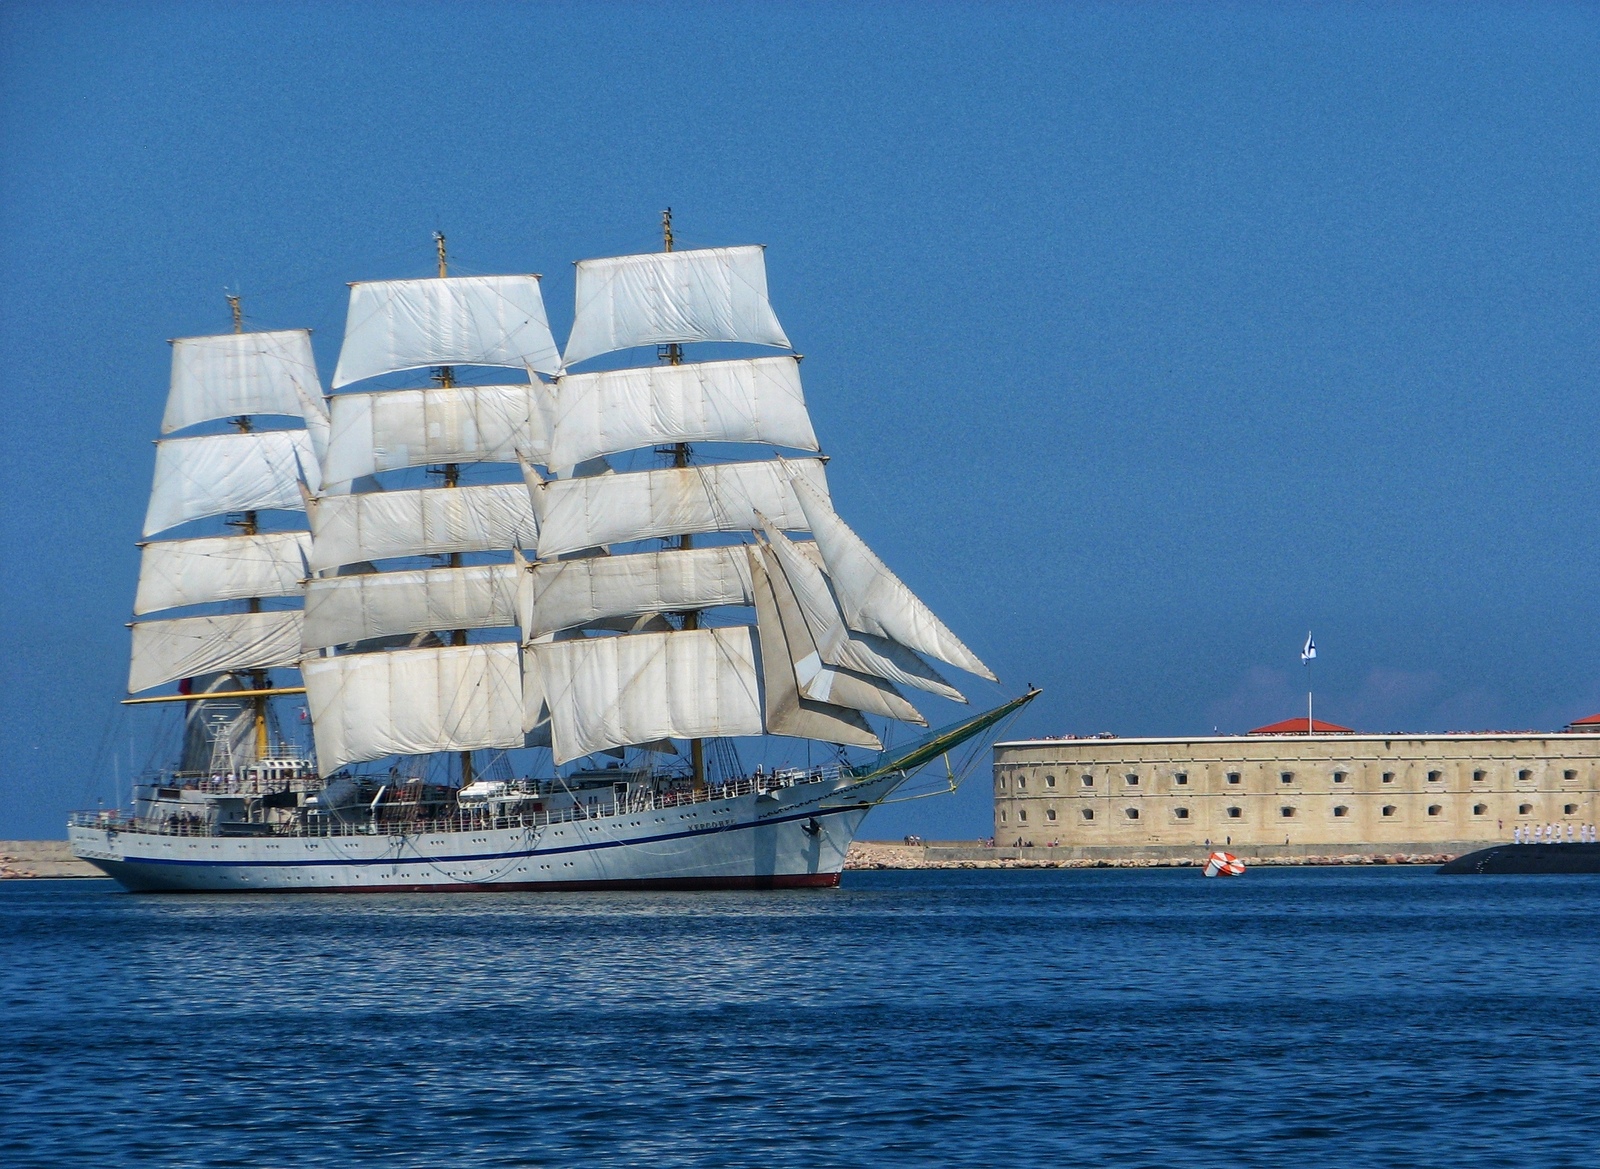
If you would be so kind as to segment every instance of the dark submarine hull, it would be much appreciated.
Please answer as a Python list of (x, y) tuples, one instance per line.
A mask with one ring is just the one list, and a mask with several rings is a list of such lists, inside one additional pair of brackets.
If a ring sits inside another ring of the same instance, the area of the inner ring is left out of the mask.
[(1436, 873), (1447, 875), (1472, 874), (1600, 874), (1600, 843), (1562, 843), (1558, 844), (1515, 844), (1497, 845), (1459, 857), (1440, 867)]

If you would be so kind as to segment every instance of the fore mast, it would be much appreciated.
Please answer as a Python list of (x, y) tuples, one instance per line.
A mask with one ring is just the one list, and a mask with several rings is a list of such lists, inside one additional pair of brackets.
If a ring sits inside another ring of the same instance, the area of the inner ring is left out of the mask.
[[(705, 754), (705, 739), (697, 737), (690, 740), (692, 779), (693, 790), (698, 793), (704, 790), (706, 783)], [(685, 441), (680, 441), (662, 450), (670, 456), (670, 466), (681, 469), (691, 466), (691, 445)], [(658, 346), (658, 359), (672, 366), (681, 366), (683, 358), (683, 346), (678, 341)], [(672, 209), (668, 207), (662, 213), (663, 249), (667, 254), (673, 251)], [(681, 612), (682, 630), (693, 630), (699, 628), (700, 610), (690, 609)], [(693, 534), (683, 533), (666, 540), (666, 546), (689, 551), (693, 546)]]

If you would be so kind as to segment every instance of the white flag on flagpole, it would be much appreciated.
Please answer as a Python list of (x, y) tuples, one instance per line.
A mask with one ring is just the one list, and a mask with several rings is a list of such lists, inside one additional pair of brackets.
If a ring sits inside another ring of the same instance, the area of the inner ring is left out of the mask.
[(1305, 664), (1316, 657), (1316, 647), (1312, 635), (1308, 631), (1308, 635), (1301, 653), (1302, 663)]

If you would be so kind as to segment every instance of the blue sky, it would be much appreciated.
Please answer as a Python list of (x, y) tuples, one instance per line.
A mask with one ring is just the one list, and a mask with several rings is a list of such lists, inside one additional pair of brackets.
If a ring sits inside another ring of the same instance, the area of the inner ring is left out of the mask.
[[(1236, 731), (1304, 709), (1300, 641), (1316, 630), (1318, 715), (1364, 729), (1549, 728), (1600, 709), (1600, 135), (1600, 9), (1567, 5), (1383, 6), (237, 5), (0, 4), (0, 317), (11, 387), (3, 436), (6, 684), (0, 836), (61, 836), (64, 811), (109, 790), (95, 768), (123, 686), (138, 537), (166, 384), (169, 337), (227, 330), (224, 286), (239, 289), (252, 328), (313, 327), (325, 379), (335, 360), (347, 280), (429, 275), (436, 228), (471, 271), (540, 271), (558, 338), (571, 318), (571, 260), (657, 247), (659, 209), (674, 206), (681, 246), (766, 243), (773, 303), (797, 346), (838, 509), (1008, 683), (1046, 688), (1017, 732), (1155, 734)], [(983, 772), (960, 796), (876, 813), (868, 835), (977, 836), (988, 824)]]

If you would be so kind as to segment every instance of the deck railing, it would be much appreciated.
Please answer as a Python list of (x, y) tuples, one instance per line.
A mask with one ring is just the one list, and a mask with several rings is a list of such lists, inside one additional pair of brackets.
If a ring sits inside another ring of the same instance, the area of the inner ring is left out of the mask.
[[(773, 792), (802, 784), (836, 782), (848, 773), (836, 764), (809, 768), (790, 768), (708, 785), (698, 790), (636, 791), (625, 798), (574, 804), (557, 810), (506, 811), (488, 808), (463, 808), (443, 818), (406, 814), (392, 805), (378, 805), (375, 814), (348, 820), (336, 812), (281, 821), (249, 824), (248, 835), (315, 838), (383, 835), (398, 836), (514, 829), (532, 830), (557, 825), (606, 819)], [(122, 812), (100, 811), (71, 813), (70, 826), (169, 836), (210, 837), (245, 835), (194, 811), (162, 817), (137, 818)], [(555, 793), (581, 798), (582, 788), (565, 794), (557, 783)], [(357, 805), (344, 811), (358, 814), (366, 810)], [(529, 802), (540, 797), (529, 794), (519, 798)]]

